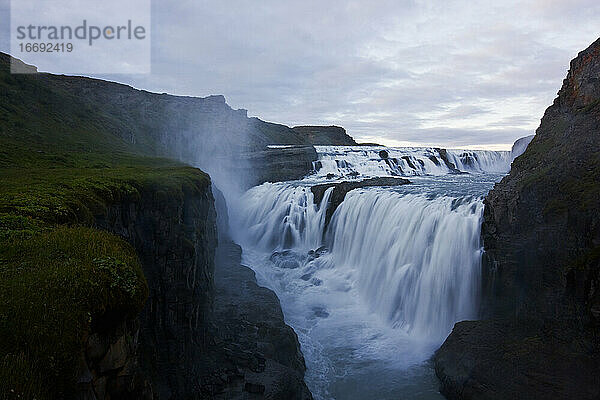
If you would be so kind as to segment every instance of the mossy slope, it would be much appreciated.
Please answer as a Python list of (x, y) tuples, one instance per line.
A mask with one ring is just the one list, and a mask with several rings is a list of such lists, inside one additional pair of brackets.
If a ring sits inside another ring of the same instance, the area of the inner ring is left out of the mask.
[(98, 104), (83, 100), (58, 85), (49, 84), (49, 75), (10, 75), (7, 57), (3, 55), (0, 60), (0, 260), (0, 398), (69, 398), (73, 394), (82, 346), (89, 331), (137, 315), (144, 305), (148, 290), (137, 256), (131, 246), (120, 238), (93, 228), (95, 216), (101, 215), (109, 205), (125, 201), (134, 201), (145, 195), (181, 198), (183, 192), (196, 193), (211, 185), (208, 176), (201, 171), (170, 160), (153, 157), (156, 145), (150, 137), (135, 144), (123, 139), (123, 135), (136, 121), (119, 119)]

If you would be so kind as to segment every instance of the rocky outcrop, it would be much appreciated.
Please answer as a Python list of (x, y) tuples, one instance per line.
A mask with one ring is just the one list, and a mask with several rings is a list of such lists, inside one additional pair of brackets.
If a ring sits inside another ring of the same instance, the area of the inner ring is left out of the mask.
[(97, 327), (87, 338), (81, 359), (79, 375), (77, 384), (79, 392), (77, 398), (84, 400), (119, 399), (133, 398), (151, 400), (153, 399), (153, 388), (149, 379), (145, 376), (140, 367), (138, 354), (139, 348), (139, 319), (127, 319), (127, 320), (104, 329)]
[(350, 191), (358, 188), (380, 186), (398, 186), (410, 183), (407, 179), (391, 177), (377, 177), (362, 180), (360, 181), (346, 181), (334, 183), (329, 183), (317, 185), (311, 187), (315, 204), (319, 205), (321, 202), (327, 189), (334, 188), (330, 196), (325, 218), (325, 226), (327, 226), (338, 206), (342, 203), (345, 198), (346, 194)]
[(449, 160), (447, 152), (447, 149), (441, 148), (435, 148), (435, 149), (446, 166), (449, 170), (450, 173), (456, 174), (460, 174), (462, 173), (456, 166), (456, 165)]
[(529, 135), (531, 136), (522, 137), (515, 141), (511, 149), (511, 155), (512, 159), (514, 159), (524, 153), (527, 148), (527, 147), (534, 137), (534, 135)]
[(452, 333), (435, 356), (436, 371), (442, 382), (442, 390), (449, 398), (470, 399), (540, 398), (549, 399), (597, 399), (600, 395), (600, 384), (596, 377), (600, 364), (600, 353), (598, 329), (600, 304), (600, 184), (600, 39), (571, 62), (569, 73), (552, 106), (547, 109), (535, 136), (524, 153), (513, 162), (511, 172), (486, 196), (482, 236), (486, 252), (483, 265), (483, 299), (482, 314), (488, 320), (457, 324)]
[(463, 399), (484, 400), (519, 399), (599, 399), (600, 393), (597, 376), (598, 366), (598, 354), (592, 350), (597, 339), (592, 332), (582, 332), (565, 321), (537, 320), (496, 319), (483, 321), (465, 321), (456, 324), (451, 334), (435, 355), (435, 370), (442, 383), (441, 391), (448, 399), (457, 400)]
[(282, 400), (309, 400), (313, 398), (303, 380), (305, 366), (296, 334), (285, 322), (279, 301), (274, 292), (257, 285), (254, 273), (251, 269), (241, 265), (241, 248), (227, 239), (223, 239), (218, 247), (216, 261), (214, 311), (211, 318), (210, 343), (201, 360), (203, 371), (201, 393), (202, 398), (230, 400), (252, 398)]
[[(152, 391), (156, 398), (167, 399), (193, 398), (199, 389), (200, 366), (198, 361), (206, 345), (209, 312), (214, 294), (214, 259), (217, 237), (214, 202), (209, 179), (190, 190), (185, 188), (182, 193), (142, 192), (139, 198), (113, 203), (103, 214), (95, 216), (97, 226), (121, 236), (131, 243), (139, 256), (149, 289), (149, 298), (139, 318), (140, 326), (138, 352), (140, 370), (136, 372), (150, 382)], [(111, 358), (131, 359), (130, 354), (122, 354), (126, 350), (131, 350), (137, 343), (123, 345), (123, 338), (107, 327), (104, 331), (116, 338), (109, 343), (119, 343), (118, 350), (110, 351)], [(139, 392), (140, 388), (134, 386), (127, 388), (133, 393)], [(126, 337), (137, 337), (135, 330), (131, 330)], [(100, 372), (107, 369), (100, 360)], [(113, 360), (107, 364), (115, 366)]]
[(333, 145), (354, 146), (358, 145), (351, 136), (349, 136), (344, 128), (336, 126), (298, 126), (291, 128), (301, 136), (306, 143), (314, 145)]
[[(139, 318), (112, 325), (109, 318), (105, 326), (100, 324), (88, 338), (79, 380), (80, 398), (90, 400), (139, 398), (144, 399), (244, 399), (249, 398), (311, 400), (311, 395), (303, 380), (305, 365), (296, 334), (285, 322), (278, 298), (271, 290), (258, 286), (253, 270), (241, 265), (241, 248), (230, 240), (224, 227), (228, 226), (226, 205), (223, 195), (208, 183), (180, 193), (142, 192), (138, 198), (116, 202), (95, 219), (98, 227), (116, 233), (130, 242), (137, 251), (151, 292), (146, 305)], [(217, 250), (217, 224), (221, 227)]]
[[(313, 146), (292, 146), (294, 147), (278, 148), (269, 149), (241, 154), (242, 163), (237, 168), (233, 168), (240, 176), (244, 176), (242, 187), (247, 188), (266, 182), (274, 182), (300, 179), (313, 170), (313, 162), (317, 160), (317, 153)], [(243, 168), (247, 165), (252, 166), (251, 171)]]

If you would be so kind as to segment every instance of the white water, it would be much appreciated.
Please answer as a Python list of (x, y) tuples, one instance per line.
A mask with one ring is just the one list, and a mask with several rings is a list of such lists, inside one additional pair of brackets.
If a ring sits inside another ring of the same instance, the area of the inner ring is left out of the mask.
[[(501, 176), (488, 174), (448, 175), (439, 171), (433, 176), (412, 176), (412, 184), (400, 187), (359, 189), (349, 192), (325, 230), (325, 210), (331, 191), (326, 193), (321, 204), (315, 205), (309, 185), (327, 178), (320, 172), (303, 181), (262, 185), (251, 189), (232, 207), (235, 238), (244, 248), (244, 262), (255, 269), (260, 283), (274, 290), (280, 298), (287, 321), (298, 333), (308, 367), (306, 379), (316, 399), (440, 399), (438, 385), (428, 360), (450, 331), (455, 322), (475, 317), (479, 291), (481, 246), (479, 242), (481, 217), (483, 210), (482, 197)], [(320, 161), (334, 157), (338, 175), (345, 175), (350, 169), (362, 176), (390, 175), (390, 170), (375, 168), (364, 148), (320, 148)], [(479, 152), (477, 168), (494, 170), (504, 158), (504, 153), (497, 155)], [(394, 149), (399, 153), (418, 154), (415, 149)], [(426, 174), (434, 169), (424, 161)], [(461, 156), (448, 152), (448, 158)], [(353, 166), (340, 165), (341, 160)]]
[(330, 227), (330, 244), (333, 264), (350, 271), (353, 275), (360, 293), (372, 311), (414, 336), (433, 340), (443, 340), (456, 321), (474, 318), (480, 277), (480, 220), (484, 206), (480, 199), (441, 197), (429, 199), (422, 195), (402, 194), (387, 190), (372, 190), (352, 190), (336, 212)]
[(294, 248), (306, 251), (320, 246), (324, 227), (326, 205), (329, 199), (332, 189), (327, 189), (320, 206), (314, 205), (313, 196), (309, 186), (297, 186), (284, 183), (276, 184), (266, 183), (249, 190), (244, 196), (242, 200), (244, 204), (243, 213), (238, 219), (242, 226), (246, 228), (244, 232), (252, 242), (252, 247), (268, 251)]
[[(442, 175), (452, 172), (437, 148), (389, 148), (374, 146), (315, 146), (319, 155), (318, 161), (314, 163), (317, 179), (329, 176), (342, 177), (358, 177), (399, 175), (404, 176), (427, 175)], [(446, 150), (447, 160), (457, 169), (464, 172), (493, 173), (508, 173), (512, 159), (511, 151), (461, 150)], [(388, 153), (387, 159), (382, 158), (380, 154), (382, 150)]]

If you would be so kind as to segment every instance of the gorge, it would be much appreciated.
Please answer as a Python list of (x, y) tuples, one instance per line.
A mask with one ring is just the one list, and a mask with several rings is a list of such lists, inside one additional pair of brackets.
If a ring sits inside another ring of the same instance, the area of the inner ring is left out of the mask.
[(287, 126), (248, 117), (246, 110), (232, 110), (221, 96), (194, 98), (151, 93), (96, 79), (45, 74), (10, 75), (10, 57), (0, 53), (0, 166), (2, 181), (0, 208), (0, 397), (103, 399), (361, 399), (418, 399), (597, 398), (599, 270), (600, 39), (576, 57), (553, 105), (548, 109), (535, 136), (518, 140), (511, 151), (461, 150), (432, 147), (398, 148), (357, 144), (341, 127)]

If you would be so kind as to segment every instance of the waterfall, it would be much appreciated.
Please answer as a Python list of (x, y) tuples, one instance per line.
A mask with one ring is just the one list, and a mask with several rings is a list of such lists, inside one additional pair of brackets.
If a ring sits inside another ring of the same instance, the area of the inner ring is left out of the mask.
[(353, 273), (360, 293), (371, 309), (395, 326), (402, 327), (412, 335), (441, 341), (450, 331), (455, 322), (475, 316), (480, 277), (480, 265), (481, 249), (479, 238), (483, 204), (481, 199), (472, 197), (456, 198), (445, 197), (427, 198), (421, 195), (402, 195), (393, 191), (377, 190), (356, 190), (350, 192), (333, 216), (328, 234), (333, 262), (336, 267)]
[(459, 172), (482, 173), (508, 173), (512, 159), (511, 151), (462, 150), (447, 150), (436, 148), (387, 148), (375, 146), (316, 146), (319, 158), (314, 164), (315, 174), (313, 178), (339, 177), (352, 178), (389, 175), (396, 176), (441, 175)]
[(466, 150), (448, 150), (447, 152), (449, 160), (454, 163), (457, 168), (462, 171), (468, 172), (491, 173), (505, 173), (509, 171), (511, 163), (513, 159), (511, 151)]
[(329, 188), (325, 193), (320, 205), (315, 205), (313, 194), (308, 186), (295, 186), (284, 183), (280, 184), (266, 183), (249, 189), (242, 198), (237, 208), (243, 212), (237, 214), (238, 224), (244, 227), (244, 237), (237, 240), (256, 248), (271, 251), (286, 249), (299, 249), (303, 251), (318, 248), (322, 243), (326, 207), (333, 188)]
[[(241, 237), (236, 238), (245, 246), (271, 252), (283, 268), (294, 268), (294, 275), (290, 279), (302, 276), (310, 284), (308, 277), (328, 276), (333, 269), (337, 275), (346, 276), (370, 310), (391, 325), (417, 337), (433, 341), (441, 341), (450, 331), (454, 323), (460, 320), (474, 317), (479, 286), (481, 247), (479, 241), (480, 227), (483, 205), (481, 198), (472, 196), (460, 197), (437, 196), (405, 193), (381, 188), (351, 190), (335, 212), (326, 232), (324, 224), (326, 208), (332, 189), (328, 189), (320, 205), (315, 205), (310, 187), (283, 183), (275, 184), (267, 183), (249, 190), (242, 198), (243, 211), (239, 217)], [(323, 245), (330, 250), (321, 250), (317, 258), (310, 255)]]
[[(387, 148), (379, 146), (316, 146), (318, 158), (313, 164), (315, 172), (298, 181), (264, 184), (253, 188), (234, 200), (230, 210), (231, 233), (244, 250), (243, 261), (254, 269), (259, 283), (275, 291), (281, 302), (286, 321), (297, 333), (307, 365), (306, 380), (316, 400), (397, 398), (399, 393), (408, 398), (439, 399), (438, 382), (426, 361), (445, 339), (457, 321), (476, 318), (481, 281), (481, 254), (480, 231), (484, 196), (509, 168), (512, 158), (511, 152), (460, 150), (433, 148)], [(331, 216), (332, 187), (317, 205), (310, 186), (389, 175), (409, 176), (410, 184), (394, 187), (365, 187), (348, 191)]]

